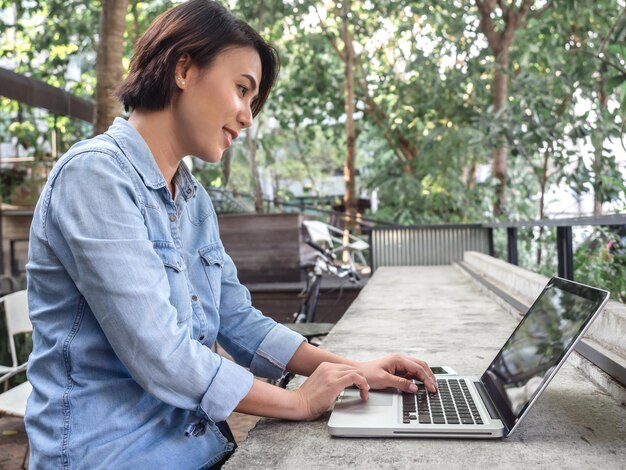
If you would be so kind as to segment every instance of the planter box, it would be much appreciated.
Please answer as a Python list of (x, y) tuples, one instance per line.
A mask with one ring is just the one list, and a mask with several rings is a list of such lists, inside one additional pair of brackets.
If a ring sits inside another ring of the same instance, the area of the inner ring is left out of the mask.
[(238, 270), (239, 279), (242, 283), (297, 282), (301, 280), (300, 264), (305, 258), (310, 249), (304, 242), (301, 232), (302, 214), (229, 214), (219, 216), (220, 234), (226, 251), (232, 258)]

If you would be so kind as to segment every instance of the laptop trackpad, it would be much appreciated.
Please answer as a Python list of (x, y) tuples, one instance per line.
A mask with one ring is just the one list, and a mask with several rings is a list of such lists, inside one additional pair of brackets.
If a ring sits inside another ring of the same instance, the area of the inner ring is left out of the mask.
[(341, 400), (341, 405), (346, 405), (367, 404), (367, 406), (389, 406), (393, 405), (393, 396), (398, 393), (396, 390), (392, 391), (370, 391), (368, 400), (366, 401), (361, 400), (359, 390), (355, 388), (349, 388), (345, 390)]

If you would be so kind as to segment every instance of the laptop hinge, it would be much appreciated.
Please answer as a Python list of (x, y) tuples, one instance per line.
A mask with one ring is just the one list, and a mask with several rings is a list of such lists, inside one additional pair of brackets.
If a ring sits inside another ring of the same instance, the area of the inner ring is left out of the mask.
[(484, 385), (479, 381), (475, 381), (474, 384), (481, 397), (484, 404), (489, 414), (492, 419), (500, 419), (504, 424), (504, 420), (502, 420), (497, 410), (488, 394)]

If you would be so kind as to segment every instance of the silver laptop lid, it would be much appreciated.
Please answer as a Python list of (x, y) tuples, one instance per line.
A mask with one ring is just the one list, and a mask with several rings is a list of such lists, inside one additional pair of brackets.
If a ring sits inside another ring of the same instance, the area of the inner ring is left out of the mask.
[(551, 279), (497, 355), (481, 378), (503, 421), (507, 436), (515, 428), (556, 373), (595, 317), (602, 309), (608, 300), (609, 292), (555, 277)]

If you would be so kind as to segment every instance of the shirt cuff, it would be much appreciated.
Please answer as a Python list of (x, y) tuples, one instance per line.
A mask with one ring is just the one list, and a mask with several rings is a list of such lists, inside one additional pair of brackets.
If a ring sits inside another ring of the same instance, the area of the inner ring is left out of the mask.
[(262, 377), (273, 378), (271, 379), (280, 378), (284, 372), (288, 363), (302, 343), (307, 340), (303, 336), (293, 331), (281, 324), (276, 324), (276, 326), (269, 331), (259, 346), (250, 365), (250, 369), (253, 374)]
[(217, 422), (224, 421), (234, 410), (239, 403), (249, 392), (253, 384), (253, 374), (242, 367), (226, 359), (221, 358), (220, 366), (200, 404), (200, 413), (213, 422)]

